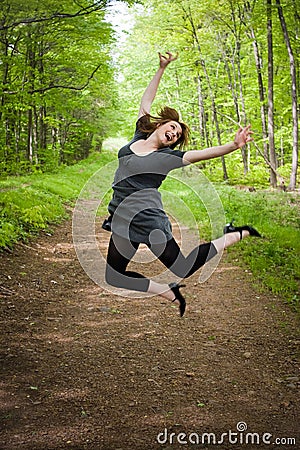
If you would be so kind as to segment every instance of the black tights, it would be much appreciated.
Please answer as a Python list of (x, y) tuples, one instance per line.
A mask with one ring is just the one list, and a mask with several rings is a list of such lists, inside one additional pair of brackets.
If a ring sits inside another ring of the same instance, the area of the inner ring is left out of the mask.
[[(116, 235), (112, 234), (109, 245), (107, 258), (106, 273), (106, 279), (107, 283), (115, 287), (144, 292), (148, 291), (150, 280), (139, 273), (125, 270), (139, 247), (139, 243), (133, 242)], [(208, 261), (218, 253), (212, 242), (202, 244), (198, 246), (186, 257), (182, 254), (176, 241), (173, 238), (163, 245), (157, 244), (147, 246), (161, 262), (176, 275), (181, 278), (186, 278), (190, 276)]]

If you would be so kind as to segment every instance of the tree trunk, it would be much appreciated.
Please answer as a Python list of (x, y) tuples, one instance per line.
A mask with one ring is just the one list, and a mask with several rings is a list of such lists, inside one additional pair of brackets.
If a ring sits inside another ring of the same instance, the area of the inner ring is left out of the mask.
[[(209, 89), (211, 99), (211, 103), (213, 116), (213, 120), (215, 124), (217, 137), (218, 145), (222, 145), (221, 136), (218, 117), (217, 113), (217, 109), (215, 101), (215, 96), (211, 85), (210, 78), (206, 69), (205, 61), (201, 58), (201, 64), (203, 68), (205, 74)], [(225, 160), (225, 156), (221, 156), (222, 165), (223, 171), (223, 177), (224, 181), (227, 181), (229, 177), (228, 176)], [(199, 45), (199, 52), (201, 51)]]
[[(45, 98), (45, 94), (43, 92), (41, 95), (41, 104), (39, 107), (39, 115), (38, 126), (39, 134), (38, 147), (44, 151), (47, 147), (47, 124), (45, 120), (47, 113)], [(42, 86), (45, 85), (44, 76), (45, 78), (44, 61), (43, 57), (46, 51), (45, 48), (44, 40), (42, 37), (40, 41), (39, 40), (38, 62), (39, 82)], [(43, 28), (41, 27), (40, 31), (40, 35), (43, 36)]]
[(290, 183), (289, 188), (293, 190), (296, 188), (297, 171), (298, 161), (298, 121), (297, 98), (297, 80), (295, 62), (293, 51), (291, 45), (287, 28), (280, 0), (275, 0), (278, 8), (278, 13), (289, 57), (290, 65), (291, 84), (292, 92), (292, 107), (293, 129), (293, 144), (292, 163), (292, 167), (290, 179)]
[(40, 106), (39, 111), (39, 147), (44, 150), (47, 148), (47, 124), (46, 124), (44, 119), (46, 118), (46, 107), (44, 106)]
[[(236, 16), (235, 11), (236, 2), (234, 0), (230, 0), (231, 13), (232, 23), (232, 32), (234, 36), (235, 42), (235, 51), (231, 58), (234, 72), (234, 75), (237, 71), (237, 75), (239, 94), (240, 101), (241, 107), (241, 111), (239, 107), (239, 120), (238, 120), (241, 125), (246, 126), (247, 122), (247, 118), (244, 98), (243, 89), (243, 85), (241, 71), (241, 55), (240, 57), (241, 49), (241, 36), (240, 28), (237, 24)], [(242, 146), (241, 151), (244, 169), (244, 175), (246, 175), (249, 169), (248, 159), (250, 161), (250, 155), (248, 152), (248, 157), (247, 159), (246, 146)], [(244, 20), (243, 14), (238, 4), (237, 3), (238, 13), (238, 23), (242, 23)], [(238, 68), (236, 72), (235, 66)], [(248, 149), (249, 152), (249, 146)]]
[[(192, 14), (190, 8), (189, 11), (185, 11), (192, 27), (192, 31), (193, 37), (197, 46), (200, 58), (200, 64), (203, 70), (207, 83), (210, 97), (214, 123), (215, 123), (217, 137), (218, 141), (218, 145), (221, 145), (221, 136), (218, 118), (216, 105), (215, 100), (215, 96), (211, 84), (209, 75), (207, 71), (205, 61), (202, 56), (201, 46), (198, 38), (196, 28), (193, 19)], [(221, 158), (223, 170), (223, 178), (225, 182), (229, 179), (228, 175), (224, 155)]]
[[(223, 48), (223, 57), (225, 65), (225, 69), (227, 73), (229, 83), (232, 96), (236, 113), (237, 121), (241, 125), (242, 119), (238, 101), (238, 97), (236, 91), (236, 82), (234, 76), (234, 82), (228, 62), (228, 60), (231, 60), (231, 64), (233, 68), (233, 73), (235, 72), (234, 67), (235, 67), (234, 58), (230, 58), (227, 53), (226, 48)], [(250, 155), (248, 155), (248, 160), (245, 150), (245, 146), (241, 150), (242, 157), (244, 169), (244, 174), (246, 175), (249, 169), (250, 159)], [(244, 101), (242, 101), (242, 110), (244, 111), (243, 115), (245, 118), (245, 110)], [(241, 81), (239, 82), (240, 88), (240, 99), (242, 95)], [(219, 34), (219, 41), (223, 43), (223, 40)], [(237, 72), (240, 72), (239, 68)], [(240, 76), (237, 77), (240, 79)]]
[[(33, 164), (34, 154), (35, 129), (35, 122), (34, 105), (30, 105), (28, 112), (27, 139), (27, 157), (31, 164), (32, 162)], [(36, 64), (34, 47), (34, 43), (29, 29), (27, 37), (28, 37), (27, 60), (29, 68), (28, 73), (28, 79), (30, 88), (34, 91), (35, 83), (35, 72)]]
[(201, 146), (205, 147), (206, 146), (208, 147), (209, 145), (207, 133), (206, 120), (205, 114), (203, 97), (202, 88), (201, 78), (199, 74), (198, 74), (197, 78), (197, 82), (198, 104), (198, 115), (199, 129), (201, 142)]
[[(272, 25), (272, 0), (267, 0), (267, 30), (268, 52), (268, 128), (269, 142), (270, 162), (273, 168), (277, 169), (277, 161), (275, 149), (274, 130), (274, 114), (273, 91), (273, 48)], [(270, 176), (270, 183), (272, 187), (276, 187), (277, 183), (277, 178), (276, 173), (271, 167)]]
[(258, 43), (253, 29), (251, 25), (249, 34), (252, 40), (254, 54), (256, 67), (258, 84), (260, 103), (260, 111), (262, 128), (262, 132), (264, 153), (265, 158), (268, 158), (269, 154), (268, 138), (267, 127), (267, 111), (265, 95), (265, 91), (263, 83), (262, 72), (262, 61), (261, 56), (259, 50)]
[[(242, 113), (241, 122), (242, 122), (245, 127), (247, 123), (247, 117), (246, 113), (244, 97), (243, 92), (243, 88), (241, 72), (240, 63), (240, 43), (238, 40), (236, 44), (237, 46), (237, 57), (238, 79), (239, 81), (240, 99), (242, 107)], [(246, 150), (246, 146), (243, 146), (241, 149), (242, 156), (244, 169), (244, 175), (248, 174), (249, 169), (247, 155)]]
[[(3, 50), (3, 58), (5, 62), (2, 66), (2, 91), (4, 91), (7, 83), (8, 83), (8, 76), (9, 68), (7, 60), (8, 56), (8, 53), (9, 43), (6, 37), (2, 37), (3, 41), (2, 40), (3, 46), (2, 44)], [(3, 92), (1, 96), (0, 106), (1, 104), (0, 112), (0, 120), (2, 120), (3, 110), (4, 112), (5, 97), (5, 93)]]
[[(4, 91), (1, 96), (0, 111), (0, 120), (3, 121), (4, 127), (4, 157), (7, 161), (9, 155), (10, 139), (10, 133), (9, 120), (5, 113), (4, 114), (5, 108), (5, 103), (6, 99)], [(8, 83), (8, 76), (9, 72), (8, 57), (9, 42), (7, 38), (6, 34), (1, 37), (3, 51), (1, 52), (3, 55), (4, 64), (2, 64), (2, 92)], [(2, 60), (2, 55), (1, 58)]]
[(16, 162), (20, 163), (20, 150), (21, 132), (21, 120), (22, 114), (20, 110), (18, 110), (17, 113), (17, 117), (15, 129), (15, 146)]
[[(222, 37), (219, 33), (218, 38), (219, 36), (219, 41), (221, 44), (224, 43), (222, 48), (222, 52), (226, 71), (229, 83), (230, 89), (234, 104), (235, 112), (236, 112), (237, 122), (240, 123), (240, 114), (238, 100), (235, 87), (236, 83), (233, 80), (233, 79), (229, 65), (228, 61), (230, 60), (225, 43), (225, 37)], [(231, 60), (231, 64), (233, 65), (233, 63)]]
[(33, 113), (32, 109), (29, 109), (28, 111), (27, 130), (27, 158), (30, 163), (34, 162), (33, 161)]
[(39, 150), (38, 146), (39, 136), (39, 126), (38, 121), (39, 123), (38, 116), (36, 105), (34, 105), (33, 110), (33, 115), (34, 119), (33, 124), (33, 137), (34, 147), (33, 145), (34, 151), (34, 160), (37, 165), (39, 162)]

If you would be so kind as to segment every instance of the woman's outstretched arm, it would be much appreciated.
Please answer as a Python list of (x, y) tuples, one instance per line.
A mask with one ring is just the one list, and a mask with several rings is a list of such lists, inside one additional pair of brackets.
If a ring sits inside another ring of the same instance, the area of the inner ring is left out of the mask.
[(165, 69), (169, 63), (177, 59), (178, 55), (174, 56), (171, 52), (167, 52), (168, 57), (159, 53), (159, 67), (157, 71), (147, 87), (143, 95), (141, 100), (139, 113), (138, 118), (146, 114), (150, 114), (151, 106), (155, 98), (159, 84)]
[(222, 156), (230, 153), (242, 147), (247, 143), (253, 140), (251, 136), (252, 132), (250, 129), (252, 125), (248, 125), (247, 127), (239, 129), (236, 134), (234, 141), (228, 143), (224, 145), (212, 147), (201, 150), (193, 150), (185, 152), (183, 159), (183, 162), (186, 164), (194, 163), (202, 160), (206, 160)]

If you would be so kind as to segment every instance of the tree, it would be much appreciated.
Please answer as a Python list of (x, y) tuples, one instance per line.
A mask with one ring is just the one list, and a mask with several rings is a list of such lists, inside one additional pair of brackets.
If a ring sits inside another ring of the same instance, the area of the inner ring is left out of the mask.
[[(156, 51), (179, 51), (179, 60), (163, 79), (156, 103), (168, 102), (182, 113), (183, 117), (192, 127), (192, 148), (198, 148), (231, 139), (238, 123), (251, 122), (254, 132), (255, 143), (243, 151), (242, 160), (237, 152), (225, 157), (228, 182), (242, 178), (246, 181), (252, 177), (251, 172), (257, 172), (275, 187), (280, 177), (284, 178), (295, 172), (295, 152), (289, 139), (294, 130), (291, 92), (289, 54), (282, 36), (282, 28), (279, 16), (274, 14), (274, 6), (271, 0), (267, 3), (258, 1), (207, 0), (200, 2), (193, 0), (182, 0), (178, 2), (153, 0), (143, 0), (144, 8), (139, 7), (134, 13), (135, 24), (121, 50), (120, 66), (124, 80), (121, 84), (121, 94), (124, 106), (122, 122), (126, 128), (132, 130), (132, 124), (135, 119), (135, 105), (132, 101), (133, 92), (138, 99), (146, 84), (146, 77), (153, 72), (156, 62)], [(299, 17), (296, 0), (284, 5), (284, 17), (294, 58), (295, 71), (299, 66)], [(225, 172), (218, 161), (205, 162), (206, 169), (211, 168), (210, 172), (218, 174)], [(300, 80), (296, 78), (296, 91)]]
[(63, 162), (70, 163), (88, 155), (89, 151), (101, 141), (107, 133), (111, 117), (109, 110), (113, 105), (117, 96), (109, 50), (113, 40), (112, 28), (105, 20), (105, 1), (83, 0), (80, 4), (73, 0), (46, 0), (42, 2), (35, 0), (30, 2), (11, 0), (3, 0), (0, 15), (0, 58), (3, 63), (0, 67), (0, 140), (1, 168), (6, 173), (18, 172), (36, 166), (45, 169)]
[(291, 87), (292, 112), (293, 126), (293, 144), (292, 163), (292, 167), (290, 179), (290, 183), (289, 187), (294, 190), (296, 186), (297, 171), (298, 163), (298, 121), (297, 84), (297, 80), (295, 60), (293, 51), (290, 40), (289, 35), (280, 0), (276, 0), (276, 4), (278, 8), (278, 13), (287, 49), (289, 57), (290, 65)]
[(268, 126), (269, 146), (270, 164), (271, 162), (270, 180), (271, 186), (276, 187), (277, 183), (277, 176), (276, 172), (277, 166), (277, 161), (275, 149), (274, 130), (274, 102), (273, 79), (273, 37), (272, 14), (272, 0), (267, 0), (267, 29), (268, 51)]
[[(222, 145), (220, 128), (214, 91), (212, 85), (205, 61), (203, 57), (200, 43), (198, 37), (197, 31), (192, 12), (190, 8), (185, 9), (183, 5), (183, 10), (186, 16), (186, 19), (191, 27), (191, 32), (196, 45), (197, 50), (199, 54), (199, 61), (195, 61), (200, 65), (202, 69), (207, 83), (209, 95), (210, 96), (212, 113), (217, 135), (218, 145)], [(223, 173), (223, 178), (225, 181), (228, 180), (228, 175), (224, 156), (221, 157)]]
[(247, 13), (247, 35), (252, 41), (253, 50), (254, 54), (257, 77), (260, 106), (261, 123), (262, 135), (264, 150), (264, 158), (268, 159), (269, 155), (267, 126), (267, 107), (265, 94), (265, 90), (263, 78), (263, 63), (262, 56), (260, 51), (259, 44), (254, 28), (251, 22), (251, 18), (253, 11), (254, 3), (252, 6), (249, 1), (245, 3), (245, 9)]

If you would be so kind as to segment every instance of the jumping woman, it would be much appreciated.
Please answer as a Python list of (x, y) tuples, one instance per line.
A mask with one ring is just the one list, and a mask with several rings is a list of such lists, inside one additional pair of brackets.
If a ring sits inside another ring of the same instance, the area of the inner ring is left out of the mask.
[[(180, 316), (184, 315), (186, 302), (179, 289), (184, 286), (176, 283), (162, 284), (149, 279), (138, 273), (126, 269), (141, 243), (145, 243), (159, 260), (178, 277), (185, 278), (190, 276), (219, 252), (249, 235), (260, 236), (254, 228), (247, 226), (236, 227), (231, 224), (225, 226), (223, 236), (210, 242), (198, 245), (188, 256), (184, 256), (172, 235), (171, 224), (164, 210), (158, 189), (170, 171), (194, 163), (228, 154), (242, 147), (252, 140), (250, 126), (238, 130), (233, 141), (221, 146), (183, 152), (181, 149), (188, 143), (189, 127), (179, 120), (179, 115), (175, 109), (164, 107), (156, 117), (150, 115), (151, 106), (156, 95), (161, 78), (167, 66), (178, 57), (167, 52), (167, 56), (159, 54), (159, 68), (142, 96), (134, 137), (129, 143), (120, 149), (118, 154), (119, 166), (115, 174), (113, 185), (113, 196), (108, 207), (110, 216), (102, 226), (112, 232), (107, 255), (106, 276), (107, 283), (116, 287), (158, 295), (171, 301), (179, 301)], [(180, 150), (174, 150), (177, 145)]]

